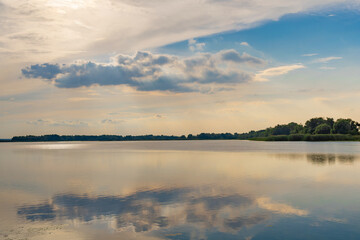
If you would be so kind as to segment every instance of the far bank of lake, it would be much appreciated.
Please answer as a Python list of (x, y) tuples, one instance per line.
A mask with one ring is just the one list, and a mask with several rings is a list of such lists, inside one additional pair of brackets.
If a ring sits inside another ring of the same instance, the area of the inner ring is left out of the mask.
[(25, 136), (17, 136), (10, 139), (6, 139), (0, 140), (0, 142), (62, 142), (85, 141), (170, 141), (179, 140), (183, 141), (190, 140), (242, 140), (265, 141), (360, 141), (360, 135), (340, 134), (301, 134), (279, 135), (275, 135), (256, 137), (246, 137), (242, 134), (220, 133), (221, 134), (209, 133), (203, 133), (196, 135), (189, 134), (188, 136), (182, 135), (183, 136), (151, 135), (145, 135), (135, 136), (129, 135), (125, 136), (117, 135), (59, 135), (55, 134), (38, 136), (29, 135)]

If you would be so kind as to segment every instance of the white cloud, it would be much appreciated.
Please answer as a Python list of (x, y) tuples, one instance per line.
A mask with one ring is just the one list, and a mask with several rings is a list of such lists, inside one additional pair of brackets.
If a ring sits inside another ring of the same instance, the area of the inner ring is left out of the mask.
[(318, 53), (307, 53), (309, 54), (304, 54), (301, 56), (306, 57), (310, 57), (318, 55)]
[(250, 46), (249, 43), (245, 42), (241, 42), (240, 45), (244, 46), (248, 46), (249, 47)]
[(206, 44), (204, 43), (198, 43), (195, 39), (192, 39), (188, 40), (189, 49), (194, 52), (197, 51), (203, 51)]
[(328, 63), (329, 61), (338, 60), (344, 59), (342, 57), (330, 56), (332, 57), (320, 58), (319, 58), (313, 61), (313, 63)]
[(268, 77), (270, 77), (282, 75), (286, 74), (291, 71), (305, 68), (305, 66), (301, 64), (296, 64), (292, 65), (289, 65), (277, 67), (269, 68), (259, 72), (260, 73), (257, 73), (255, 77), (255, 81), (268, 81)]

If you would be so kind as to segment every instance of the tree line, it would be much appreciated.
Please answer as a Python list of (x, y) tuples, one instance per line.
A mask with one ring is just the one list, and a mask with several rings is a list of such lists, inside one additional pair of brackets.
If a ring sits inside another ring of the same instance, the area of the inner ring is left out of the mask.
[[(207, 140), (230, 139), (243, 139), (267, 140), (282, 141), (299, 141), (303, 140), (308, 141), (339, 140), (355, 140), (359, 138), (360, 132), (359, 133), (360, 124), (352, 119), (346, 119), (340, 118), (335, 121), (333, 118), (327, 118), (317, 117), (306, 121), (304, 125), (293, 122), (286, 124), (279, 124), (274, 127), (270, 127), (263, 130), (249, 132), (240, 134), (236, 133), (202, 133), (195, 135), (190, 134), (186, 136), (162, 135), (142, 135), (136, 136), (128, 135), (124, 136), (120, 135), (60, 135), (54, 134), (38, 136), (29, 135), (25, 136), (15, 136), (10, 140), (14, 142), (68, 141), (129, 141), (172, 140)], [(355, 138), (350, 136), (357, 136)]]
[(340, 118), (335, 121), (333, 118), (328, 118), (318, 117), (316, 118), (311, 118), (310, 120), (306, 121), (304, 125), (293, 122), (286, 124), (279, 124), (274, 127), (270, 127), (264, 130), (256, 131), (251, 131), (240, 136), (245, 138), (265, 137), (282, 135), (305, 134), (309, 135), (320, 134), (340, 134), (355, 135), (359, 135), (359, 130), (360, 124), (357, 122), (349, 118), (347, 119)]
[(153, 141), (172, 140), (205, 140), (228, 139), (239, 139), (239, 134), (225, 133), (201, 133), (197, 135), (188, 134), (187, 136), (183, 135), (179, 136), (170, 135), (172, 136), (164, 135), (140, 135), (136, 136), (128, 135), (124, 136), (118, 135), (60, 135), (54, 134), (38, 136), (29, 135), (25, 136), (16, 136), (11, 139), (12, 142), (33, 142), (64, 141), (148, 141), (155, 140)]

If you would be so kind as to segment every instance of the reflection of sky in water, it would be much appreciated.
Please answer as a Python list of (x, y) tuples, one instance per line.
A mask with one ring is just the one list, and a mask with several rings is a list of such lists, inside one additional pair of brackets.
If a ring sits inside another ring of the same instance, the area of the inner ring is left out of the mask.
[[(324, 146), (317, 152), (313, 145), (310, 152), (286, 150), (287, 145), (282, 146), (282, 151), (268, 150), (269, 144), (253, 143), (252, 149), (263, 149), (259, 151), (205, 151), (205, 142), (200, 146), (185, 146), (189, 141), (176, 150), (172, 141), (168, 147), (165, 142), (153, 149), (146, 149), (157, 143), (85, 143), (32, 143), (0, 145), (0, 239), (45, 239), (50, 233), (53, 239), (325, 239), (357, 239), (360, 234), (360, 180), (359, 155), (355, 155), (357, 143), (349, 143), (352, 150), (348, 152), (349, 146), (332, 144), (327, 153)], [(234, 148), (233, 141), (211, 141), (210, 148), (217, 142), (217, 148)], [(240, 141), (239, 149), (243, 148)]]
[[(239, 231), (243, 228), (250, 228), (255, 225), (260, 224), (264, 225), (273, 215), (308, 216), (308, 211), (295, 208), (286, 204), (276, 203), (267, 198), (254, 198), (237, 194), (229, 195), (223, 195), (214, 188), (208, 189), (177, 188), (175, 189), (157, 189), (137, 192), (131, 195), (122, 197), (112, 196), (95, 196), (68, 194), (60, 194), (53, 197), (47, 202), (34, 205), (25, 205), (18, 208), (17, 212), (19, 216), (31, 221), (47, 221), (56, 219), (78, 220), (82, 222), (103, 221), (113, 222), (113, 229), (117, 232), (129, 231), (138, 232), (148, 232), (152, 234), (175, 239), (185, 235), (190, 231), (202, 232), (207, 236), (212, 232), (235, 235), (243, 234)], [(170, 233), (176, 228), (178, 234)]]
[(27, 148), (34, 149), (44, 149), (53, 150), (70, 149), (76, 149), (83, 148), (87, 146), (87, 144), (71, 143), (41, 143), (39, 144), (31, 144), (26, 146)]

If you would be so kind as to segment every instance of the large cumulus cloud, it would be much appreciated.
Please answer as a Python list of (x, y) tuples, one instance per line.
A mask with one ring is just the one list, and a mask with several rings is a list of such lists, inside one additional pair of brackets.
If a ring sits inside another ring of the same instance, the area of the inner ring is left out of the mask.
[(212, 54), (210, 53), (200, 53), (192, 57), (182, 58), (173, 55), (159, 54), (154, 54), (150, 52), (137, 52), (134, 56), (124, 55), (117, 55), (112, 62), (107, 64), (90, 62), (66, 65), (52, 64), (47, 63), (32, 65), (21, 70), (25, 78), (38, 78), (50, 81), (57, 87), (62, 88), (68, 88), (89, 87), (95, 85), (103, 86), (110, 85), (126, 85), (134, 88), (140, 91), (160, 91), (181, 92), (202, 91), (204, 86), (213, 85), (234, 85), (248, 82), (254, 80), (254, 74), (240, 70), (243, 65), (258, 66), (266, 64), (264, 60), (254, 57), (245, 53), (241, 54), (233, 49)]

